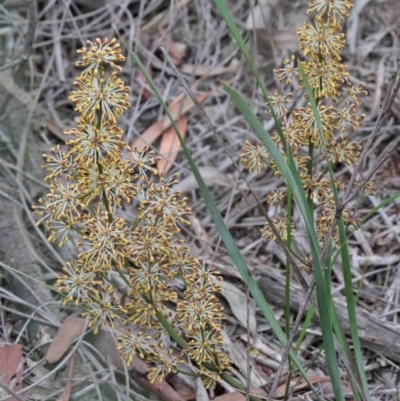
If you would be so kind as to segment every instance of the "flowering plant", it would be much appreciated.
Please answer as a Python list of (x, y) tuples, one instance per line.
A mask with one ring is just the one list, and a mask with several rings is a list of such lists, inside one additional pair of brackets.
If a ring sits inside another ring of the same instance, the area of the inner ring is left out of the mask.
[[(64, 303), (73, 302), (82, 307), (91, 327), (97, 332), (100, 326), (113, 328), (119, 332), (117, 346), (123, 358), (129, 365), (136, 353), (150, 364), (149, 377), (151, 381), (164, 379), (166, 374), (177, 371), (180, 363), (189, 364), (203, 380), (206, 386), (212, 386), (220, 377), (220, 373), (230, 369), (231, 361), (220, 348), (224, 342), (221, 334), (223, 310), (215, 294), (221, 291), (218, 282), (222, 279), (215, 270), (191, 255), (180, 234), (179, 224), (189, 224), (187, 217), (191, 212), (186, 199), (172, 187), (177, 183), (177, 175), (168, 180), (159, 175), (155, 166), (157, 159), (153, 151), (130, 149), (123, 140), (123, 130), (117, 126), (117, 119), (129, 106), (129, 89), (118, 76), (122, 68), (116, 63), (125, 60), (117, 40), (97, 39), (78, 51), (83, 57), (76, 65), (85, 68), (75, 81), (77, 88), (69, 96), (80, 116), (77, 127), (65, 133), (72, 138), (67, 143), (69, 150), (65, 152), (58, 146), (45, 155), (46, 180), (50, 182), (50, 192), (35, 206), (38, 223), (45, 222), (50, 241), (57, 242), (61, 246), (77, 234), (79, 254), (76, 259), (68, 261), (56, 284), (58, 290), (65, 295)], [(124, 216), (123, 209), (127, 205), (137, 213), (134, 222), (129, 222)], [(175, 284), (178, 280), (183, 291), (177, 291)], [(123, 152), (129, 153), (129, 160), (124, 160)]]
[[(353, 4), (351, 0), (309, 0), (308, 14), (315, 13), (314, 24), (307, 21), (302, 28), (298, 29), (299, 46), (306, 59), (301, 65), (313, 92), (316, 102), (316, 114), (309, 99), (306, 107), (296, 108), (289, 117), (288, 106), (292, 100), (292, 93), (283, 94), (276, 91), (270, 98), (270, 105), (275, 116), (281, 119), (283, 141), (279, 132), (275, 131), (272, 138), (284, 157), (290, 152), (301, 180), (303, 188), (308, 197), (310, 204), (314, 205), (316, 216), (315, 220), (317, 237), (322, 248), (337, 216), (334, 192), (330, 179), (326, 174), (330, 166), (341, 164), (347, 166), (355, 165), (361, 153), (361, 146), (348, 137), (362, 125), (365, 115), (358, 113), (358, 107), (361, 103), (360, 96), (367, 94), (362, 83), (353, 84), (349, 81), (346, 67), (338, 53), (345, 47), (345, 40), (341, 25)], [(250, 171), (257, 169), (259, 171), (266, 167), (271, 168), (277, 176), (282, 176), (275, 162), (261, 141), (253, 144), (247, 140), (241, 152), (241, 163)], [(296, 59), (293, 55), (290, 60), (285, 61), (283, 67), (275, 70), (280, 81), (288, 85), (294, 80), (299, 80), (300, 86), (305, 87)], [(287, 240), (289, 227), (295, 228), (292, 221), (288, 222), (287, 213), (272, 220), (283, 241)], [(283, 206), (285, 199), (284, 192), (278, 190), (268, 196), (268, 204), (278, 204)], [(345, 224), (356, 226), (358, 222), (347, 206), (341, 213)], [(268, 223), (262, 230), (262, 237), (276, 240), (276, 236)], [(338, 190), (344, 190), (345, 182), (341, 179), (335, 178), (335, 185)], [(372, 182), (368, 182), (364, 189), (367, 193), (372, 194), (376, 191)], [(337, 229), (333, 234), (335, 245), (339, 245)], [(320, 162), (317, 167), (318, 157)]]

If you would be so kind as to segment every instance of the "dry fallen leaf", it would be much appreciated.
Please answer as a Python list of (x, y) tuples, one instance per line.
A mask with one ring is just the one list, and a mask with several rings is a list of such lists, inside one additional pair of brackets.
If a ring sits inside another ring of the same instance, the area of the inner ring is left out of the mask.
[[(0, 348), (0, 381), (16, 392), (22, 388), (22, 379), (23, 363), (22, 346), (19, 344), (12, 344)], [(0, 389), (0, 398), (4, 398), (10, 395), (9, 393), (2, 389)], [(8, 401), (16, 401), (16, 398), (8, 398)]]
[[(185, 399), (178, 394), (166, 381), (161, 382), (157, 381), (151, 383), (146, 379), (144, 378), (147, 373), (148, 367), (147, 363), (135, 355), (130, 365), (127, 366), (128, 370), (134, 370), (139, 373), (139, 377), (137, 379), (140, 385), (150, 390), (159, 396), (161, 401), (185, 401)], [(116, 347), (115, 336), (109, 331), (101, 329), (96, 335), (92, 334), (88, 336), (87, 341), (89, 342), (101, 353), (105, 360), (119, 370), (123, 371), (125, 369), (124, 362), (121, 357), (120, 353)]]
[[(221, 334), (222, 334), (225, 344), (224, 346), (227, 351), (229, 356), (233, 361), (235, 366), (242, 375), (246, 377), (248, 373), (248, 361), (247, 357), (248, 353), (247, 347), (240, 341), (232, 341), (228, 334), (224, 329)], [(253, 358), (251, 357), (250, 363), (252, 367), (250, 374), (250, 382), (253, 386), (257, 388), (265, 385), (269, 382), (269, 378), (263, 371), (258, 364), (253, 363)]]
[(181, 377), (177, 375), (170, 375), (168, 378), (168, 382), (172, 385), (175, 390), (180, 396), (186, 400), (191, 400), (195, 399), (195, 392), (193, 388), (187, 384), (185, 380)]
[(271, 24), (271, 15), (273, 10), (278, 4), (280, 0), (259, 0), (257, 5), (253, 7), (250, 11), (245, 25), (247, 30), (259, 29), (269, 27)]
[(266, 57), (271, 55), (277, 50), (284, 50), (293, 53), (299, 50), (299, 44), (298, 37), (296, 32), (296, 28), (292, 27), (287, 28), (271, 29), (256, 29), (255, 33), (257, 40), (257, 52)]
[(188, 218), (191, 224), (191, 228), (192, 228), (195, 234), (197, 239), (201, 242), (203, 246), (208, 247), (208, 235), (206, 230), (197, 217), (193, 215), (189, 215)]
[[(29, 109), (32, 105), (34, 101), (32, 97), (31, 93), (26, 92), (17, 85), (14, 81), (10, 75), (4, 72), (0, 72), (0, 84), (6, 91)], [(41, 118), (40, 120), (33, 118), (32, 123), (34, 127), (38, 125), (38, 122), (46, 128), (53, 134), (64, 142), (69, 139), (65, 134), (64, 136), (63, 130), (57, 123), (50, 119), (46, 118)], [(46, 110), (38, 105), (37, 104), (36, 109), (39, 115), (39, 110), (41, 115), (47, 116)]]
[[(151, 144), (166, 130), (172, 126), (171, 122), (168, 116), (164, 116), (162, 119), (154, 123), (142, 133), (140, 137), (135, 140), (131, 145), (133, 149), (142, 149)], [(174, 121), (176, 121), (192, 109), (195, 105), (193, 101), (189, 97), (184, 94), (181, 94), (175, 98), (168, 107)], [(197, 101), (200, 103), (204, 102), (211, 94), (220, 89), (219, 87), (203, 94), (196, 96)], [(129, 158), (129, 153), (127, 157)]]
[(350, 15), (347, 21), (346, 28), (346, 42), (349, 48), (351, 56), (357, 54), (357, 43), (361, 35), (360, 36), (359, 30), (360, 16), (363, 9), (371, 0), (357, 0), (351, 10)]
[(250, 11), (246, 23), (246, 28), (254, 32), (257, 52), (258, 53), (268, 59), (274, 58), (279, 65), (282, 61), (278, 55), (282, 55), (282, 51), (292, 53), (298, 51), (299, 47), (297, 31), (309, 18), (307, 14), (304, 5), (297, 3), (290, 6), (288, 2), (284, 2), (277, 0), (259, 0), (257, 5)]
[(63, 392), (62, 393), (57, 399), (57, 401), (70, 401), (72, 382), (72, 376), (74, 363), (76, 354), (74, 353), (71, 358), (70, 361), (69, 369), (68, 374), (68, 379)]
[(49, 348), (45, 357), (45, 360), (50, 363), (54, 363), (57, 362), (74, 342), (82, 333), (84, 329), (85, 325), (85, 319), (75, 316), (68, 316), (61, 325), (52, 342)]
[[(151, 145), (165, 130), (166, 123), (163, 119), (154, 123), (148, 128), (143, 132), (139, 138), (135, 139), (131, 145), (132, 149), (143, 149), (147, 146)], [(128, 160), (130, 158), (130, 154), (128, 152), (127, 156)]]
[(146, 379), (139, 377), (137, 380), (139, 384), (145, 388), (149, 389), (153, 394), (157, 395), (159, 400), (166, 401), (186, 401), (187, 399), (179, 394), (167, 381), (159, 381), (157, 380), (153, 383), (151, 383)]
[(209, 396), (207, 391), (200, 377), (198, 377), (195, 379), (196, 387), (196, 395), (195, 400), (198, 401), (209, 401)]
[(375, 88), (371, 110), (369, 117), (371, 120), (378, 115), (381, 104), (382, 95), (382, 91), (384, 83), (385, 77), (385, 70), (386, 58), (384, 55), (379, 62), (377, 67), (376, 74)]
[[(178, 155), (180, 148), (180, 142), (177, 136), (173, 127), (171, 127), (165, 131), (162, 136), (159, 153), (160, 153), (161, 159), (158, 160), (157, 167), (158, 171), (164, 175), (166, 175), (172, 166)], [(188, 119), (186, 116), (183, 116), (178, 120), (177, 125), (178, 129), (183, 139), (185, 138), (187, 129)]]
[(378, 45), (381, 41), (390, 31), (390, 27), (386, 27), (385, 29), (382, 29), (377, 32), (371, 34), (364, 38), (360, 44), (357, 49), (357, 59), (361, 64), (368, 56)]

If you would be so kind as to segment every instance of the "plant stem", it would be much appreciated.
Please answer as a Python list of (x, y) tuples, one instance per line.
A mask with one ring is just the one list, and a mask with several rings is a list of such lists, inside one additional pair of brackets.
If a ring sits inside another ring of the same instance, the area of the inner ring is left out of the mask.
[[(313, 177), (313, 169), (314, 155), (313, 157), (314, 149), (314, 145), (311, 139), (311, 137), (309, 140), (308, 155), (310, 159), (309, 160), (307, 164), (308, 175), (311, 183), (312, 183)], [(313, 215), (313, 200), (312, 198), (313, 194), (312, 189), (310, 189), (307, 194), (307, 198), (309, 207), (310, 209), (311, 215)]]

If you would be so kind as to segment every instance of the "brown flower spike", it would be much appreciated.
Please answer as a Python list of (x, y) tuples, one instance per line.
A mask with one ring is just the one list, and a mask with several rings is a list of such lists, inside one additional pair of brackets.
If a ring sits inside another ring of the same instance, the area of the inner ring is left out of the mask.
[[(340, 51), (345, 47), (345, 39), (341, 26), (353, 5), (353, 0), (309, 0), (309, 14), (316, 14), (313, 22), (305, 22), (302, 28), (298, 28), (299, 45), (305, 59), (302, 63), (305, 73), (314, 93), (327, 150), (326, 154), (323, 141), (320, 136), (317, 121), (310, 103), (293, 111), (290, 115), (285, 104), (290, 102), (291, 95), (285, 87), (285, 95), (280, 95), (276, 90), (270, 98), (271, 104), (277, 116), (282, 118), (282, 129), (287, 145), (290, 149), (300, 175), (304, 189), (314, 207), (316, 214), (316, 227), (319, 240), (322, 245), (335, 217), (335, 204), (331, 185), (325, 174), (327, 162), (333, 166), (339, 163), (348, 166), (356, 164), (361, 152), (361, 146), (350, 139), (351, 134), (362, 125), (365, 116), (357, 111), (361, 101), (359, 97), (366, 94), (362, 84), (351, 84), (345, 64), (341, 62)], [(246, 141), (241, 153), (241, 162), (249, 171), (270, 168), (274, 170), (277, 175), (281, 176), (274, 162), (263, 145), (259, 142), (255, 144)], [(290, 60), (286, 60), (282, 68), (274, 70), (278, 75), (278, 80), (289, 86), (294, 79), (300, 81), (300, 86), (304, 88), (294, 55)], [(286, 239), (288, 223), (282, 206), (282, 217), (278, 217), (274, 220), (283, 239)], [(287, 157), (279, 135), (277, 131), (272, 136), (283, 157)], [(262, 230), (262, 237), (276, 240), (270, 228), (267, 224)], [(344, 219), (346, 223), (357, 224), (347, 210)], [(321, 158), (323, 171), (318, 171), (315, 162), (317, 157)], [(269, 197), (269, 202), (279, 202), (283, 204), (283, 197)], [(344, 188), (343, 182), (337, 180), (336, 185), (339, 190)], [(337, 233), (334, 239), (337, 243)]]
[[(181, 224), (188, 224), (187, 217), (191, 211), (182, 195), (171, 187), (177, 183), (177, 176), (167, 181), (159, 177), (155, 164), (157, 159), (152, 151), (131, 149), (123, 142), (123, 130), (117, 126), (117, 119), (129, 106), (129, 89), (116, 74), (122, 70), (116, 63), (125, 60), (117, 40), (97, 39), (78, 51), (83, 57), (76, 65), (85, 69), (75, 81), (77, 88), (69, 96), (80, 116), (77, 127), (65, 133), (71, 138), (67, 143), (69, 150), (63, 152), (59, 146), (44, 156), (47, 179), (50, 183), (50, 191), (35, 207), (35, 214), (40, 217), (38, 224), (45, 222), (50, 240), (62, 246), (73, 236), (78, 237), (79, 254), (65, 266), (56, 284), (59, 291), (65, 296), (64, 303), (73, 302), (82, 307), (91, 327), (97, 332), (100, 327), (111, 327), (119, 332), (118, 345), (122, 358), (129, 364), (136, 353), (150, 364), (149, 377), (151, 381), (163, 379), (167, 373), (176, 372), (178, 363), (185, 363), (201, 377), (208, 386), (215, 384), (224, 370), (230, 369), (231, 361), (220, 349), (223, 344), (222, 333), (223, 309), (215, 295), (220, 289), (217, 272), (189, 254), (189, 250), (179, 236)], [(166, 338), (171, 334), (165, 326), (170, 326), (188, 345), (182, 349), (173, 343), (166, 349)], [(131, 222), (122, 217), (121, 208), (127, 203), (133, 203), (131, 210), (137, 210), (136, 218)], [(183, 290), (179, 295), (172, 284), (178, 279)], [(127, 150), (131, 152), (131, 161), (123, 160), (122, 155)], [(205, 363), (214, 365), (211, 372)], [(169, 323), (160, 322), (160, 315)], [(124, 295), (124, 304), (118, 298)]]

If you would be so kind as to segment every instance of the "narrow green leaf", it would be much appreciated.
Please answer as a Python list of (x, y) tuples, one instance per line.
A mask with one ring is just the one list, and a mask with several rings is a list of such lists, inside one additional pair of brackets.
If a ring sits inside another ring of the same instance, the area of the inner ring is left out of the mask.
[(230, 32), (232, 36), (236, 42), (240, 50), (249, 66), (256, 81), (261, 90), (265, 100), (269, 107), (274, 120), (282, 142), (284, 148), (286, 151), (286, 140), (283, 133), (280, 121), (278, 118), (270, 101), (266, 87), (263, 80), (247, 47), (244, 40), (227, 7), (224, 0), (213, 0), (227, 25)]
[(346, 229), (343, 218), (339, 218), (338, 225), (339, 231), (342, 266), (345, 287), (345, 291), (348, 315), (349, 319), (351, 336), (358, 369), (358, 375), (360, 379), (364, 394), (368, 401), (372, 401), (369, 393), (368, 384), (365, 372), (360, 340), (358, 330), (356, 309), (353, 291), (353, 286), (351, 270), (351, 264), (348, 250)]
[[(290, 319), (291, 317), (290, 308), (291, 290), (290, 292), (291, 272), (291, 265), (288, 259), (286, 262), (286, 268), (285, 291), (285, 308), (284, 312), (286, 325), (286, 334), (289, 338), (290, 326)], [(286, 208), (287, 222), (287, 246), (289, 251), (291, 250), (292, 238), (292, 194), (290, 188), (288, 188), (287, 193), (287, 204)]]
[[(350, 238), (358, 228), (362, 226), (369, 218), (376, 214), (376, 212), (393, 202), (395, 200), (399, 198), (400, 198), (400, 192), (397, 193), (387, 198), (378, 205), (372, 209), (363, 217), (357, 227), (351, 230), (347, 235), (347, 240), (351, 239)], [(332, 267), (334, 263), (335, 263), (341, 251), (341, 246), (336, 252), (330, 263)]]
[[(378, 205), (372, 209), (361, 219), (360, 225), (364, 224), (366, 221), (378, 211), (384, 207), (388, 205), (398, 198), (400, 198), (400, 192), (397, 193), (387, 198)], [(350, 235), (355, 231), (356, 230), (353, 230)]]
[(307, 330), (311, 323), (315, 311), (314, 307), (310, 307), (310, 308), (307, 313), (306, 318), (302, 326), (302, 329), (295, 347), (295, 353), (297, 354), (303, 341)]

